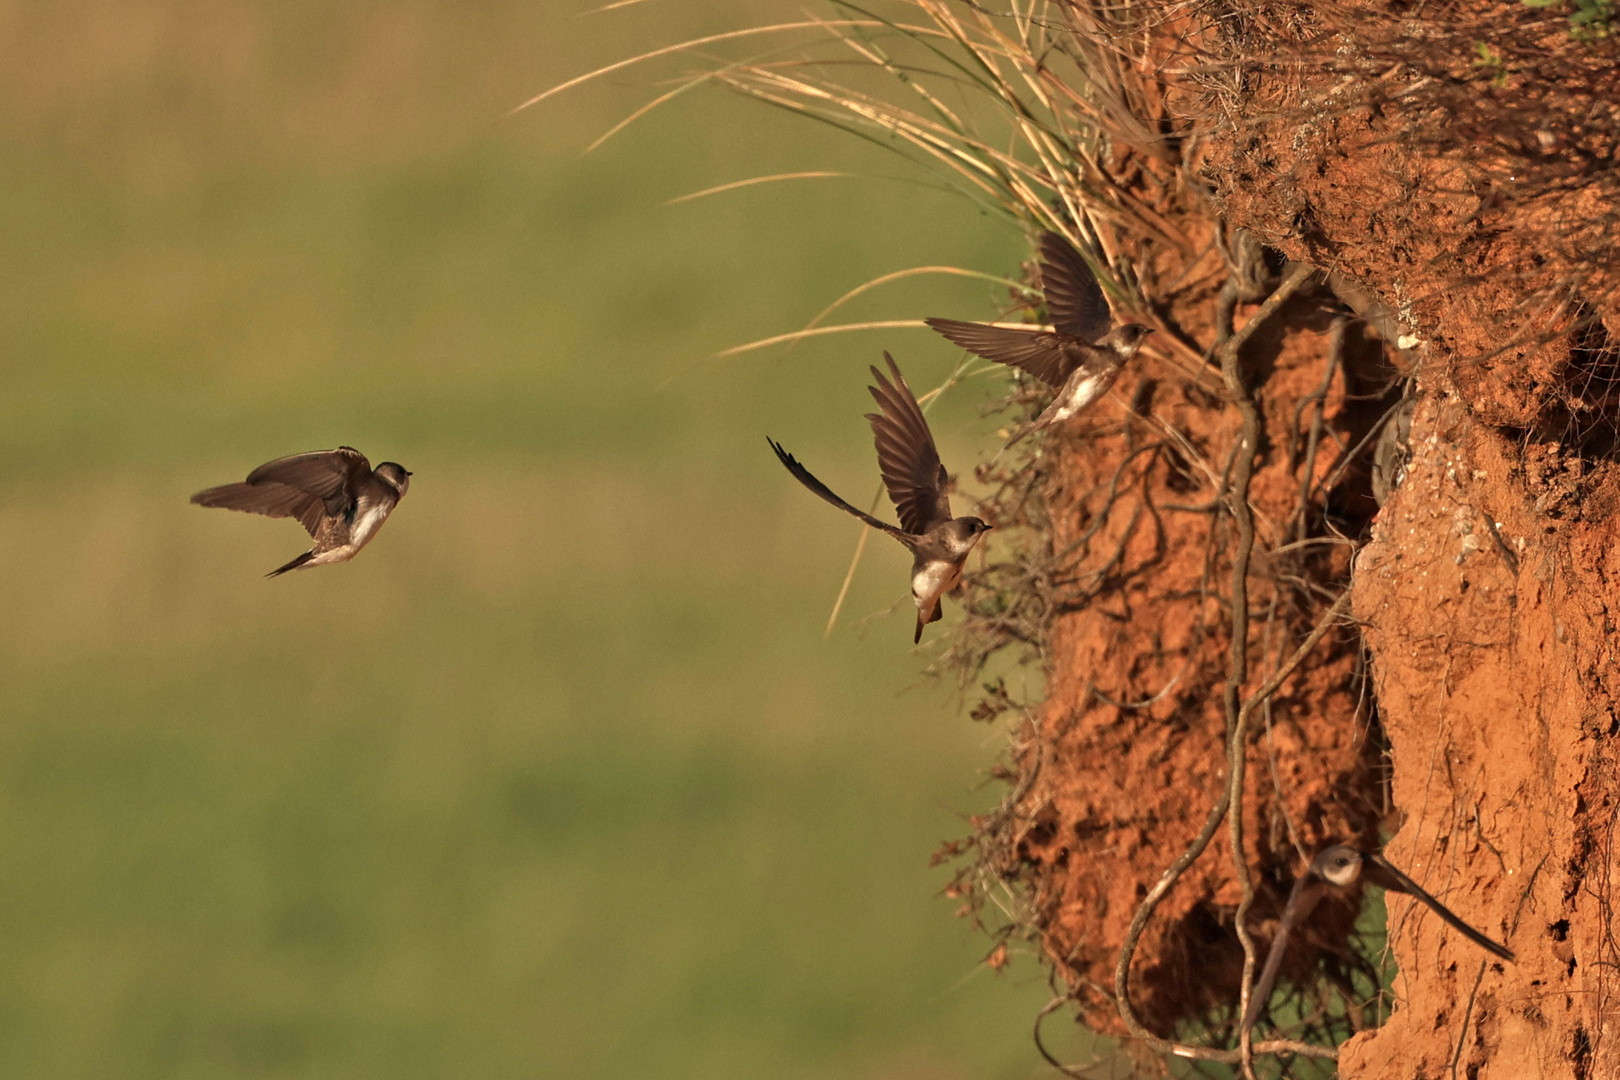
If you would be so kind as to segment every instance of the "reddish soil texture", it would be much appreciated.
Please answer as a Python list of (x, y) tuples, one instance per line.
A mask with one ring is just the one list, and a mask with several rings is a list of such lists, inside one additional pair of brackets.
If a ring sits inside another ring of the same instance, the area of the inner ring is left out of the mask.
[[(1620, 36), (1591, 43), (1572, 39), (1562, 18), (1512, 2), (1427, 7), (1416, 24), (1395, 6), (1377, 3), (1284, 6), (1340, 33), (1304, 41), (1282, 36), (1239, 42), (1244, 51), (1272, 58), (1262, 65), (1248, 56), (1240, 109), (1226, 109), (1203, 163), (1224, 215), (1291, 256), (1348, 275), (1383, 296), (1427, 342), (1426, 383), (1444, 373), (1480, 420), (1500, 426), (1529, 427), (1572, 413), (1577, 423), (1612, 405), (1617, 371), (1584, 372), (1567, 339), (1573, 319), (1596, 319), (1603, 337), (1620, 330)], [(1500, 67), (1480, 63), (1481, 48), (1503, 59)]]
[[(1413, 140), (1421, 108), (1349, 108), (1304, 126), (1284, 105), (1325, 95), (1330, 76), (1256, 78), (1243, 136), (1223, 143), (1207, 160), (1227, 213), (1290, 255), (1346, 270), (1398, 306), (1423, 344), (1408, 472), (1357, 558), (1354, 600), (1370, 653), (1376, 699), (1393, 761), (1393, 801), (1404, 820), (1389, 855), (1469, 920), (1516, 948), (1518, 964), (1496, 963), (1403, 898), (1389, 899), (1398, 1006), (1387, 1026), (1350, 1042), (1341, 1058), (1341, 1076), (1395, 1080), (1429, 1076), (1598, 1078), (1620, 1076), (1620, 1022), (1611, 881), (1618, 868), (1612, 835), (1620, 804), (1615, 759), (1620, 668), (1612, 634), (1620, 597), (1616, 389), (1620, 387), (1615, 261), (1616, 237), (1610, 175), (1520, 192), (1502, 183), (1503, 166), (1527, 159), (1498, 147)], [(1558, 76), (1567, 102), (1528, 109), (1528, 125), (1557, 132), (1547, 165), (1594, 98), (1613, 118), (1615, 66), (1593, 76), (1579, 44), (1555, 32), (1541, 43), (1576, 60)]]
[[(1419, 906), (1390, 897), (1391, 940), (1402, 971), (1395, 988), (1399, 1005), (1387, 1026), (1348, 1045), (1341, 1059), (1341, 1076), (1396, 1079), (1447, 1074), (1455, 1060), (1469, 1077), (1620, 1077), (1620, 1004), (1612, 933), (1613, 825), (1620, 806), (1615, 785), (1615, 688), (1620, 686), (1620, 659), (1613, 638), (1614, 609), (1620, 605), (1620, 558), (1613, 515), (1620, 510), (1620, 477), (1611, 465), (1591, 472), (1553, 445), (1526, 446), (1481, 423), (1459, 396), (1436, 390), (1413, 417), (1411, 462), (1405, 481), (1381, 513), (1356, 567), (1355, 606), (1372, 653), (1377, 696), (1394, 763), (1394, 798), (1407, 819), (1389, 849), (1392, 858), (1471, 923), (1515, 948), (1519, 962), (1504, 965), (1462, 940)], [(1567, 480), (1564, 496), (1547, 497)]]
[[(1265, 419), (1250, 499), (1256, 518), (1247, 693), (1295, 647), (1350, 575), (1350, 540), (1357, 542), (1352, 599), (1363, 633), (1331, 636), (1284, 686), (1249, 744), (1243, 827), (1258, 897), (1250, 921), (1262, 951), (1304, 853), (1338, 840), (1374, 847), (1393, 830), (1387, 855), (1463, 917), (1518, 951), (1518, 963), (1496, 962), (1405, 897), (1388, 896), (1390, 943), (1399, 968), (1394, 1016), (1344, 1046), (1339, 1075), (1359, 1078), (1620, 1077), (1620, 964), (1611, 899), (1620, 798), (1620, 655), (1613, 638), (1620, 598), (1620, 302), (1614, 133), (1620, 132), (1620, 67), (1572, 44), (1562, 23), (1518, 4), (1488, 4), (1448, 28), (1444, 3), (1416, 16), (1371, 3), (1256, 7), (1222, 24), (1275, 35), (1234, 43), (1215, 31), (1179, 35), (1243, 77), (1159, 88), (1158, 101), (1224, 101), (1198, 118), (1212, 134), (1198, 157), (1214, 203), (1154, 208), (1190, 237), (1211, 235), (1215, 210), (1288, 256), (1356, 280), (1401, 317), (1406, 350), (1382, 349), (1355, 323), (1322, 407), (1326, 436), (1313, 463), (1302, 452), (1325, 374), (1331, 298), (1308, 291), (1291, 301), (1242, 354)], [(1031, 882), (1044, 952), (1071, 985), (1085, 1023), (1116, 1032), (1113, 964), (1141, 898), (1197, 833), (1226, 782), (1222, 689), (1228, 673), (1233, 520), (1212, 508), (1238, 433), (1238, 417), (1222, 388), (1160, 355), (1123, 378), (1112, 401), (1046, 443), (1051, 552), (1050, 689), (1025, 748), (1004, 871)], [(1232, 928), (1239, 890), (1224, 826), (1159, 907), (1135, 954), (1131, 1000), (1149, 1027), (1166, 1034), (1230, 1018), (1243, 958)], [(1189, 250), (1136, 252), (1145, 292), (1193, 351), (1210, 341), (1220, 267), (1199, 266)], [(1389, 355), (1417, 365), (1406, 479), (1380, 510), (1369, 497), (1366, 456), (1346, 460), (1394, 400)], [(1354, 958), (1343, 947), (1362, 897), (1351, 894), (1321, 908), (1283, 979), (1342, 978)], [(1472, 61), (1476, 32), (1506, 61), (1481, 75)], [(1412, 59), (1404, 74), (1386, 62), (1404, 48)]]
[(1375, 1), (1243, 4), (1234, 0), (1219, 32), (1203, 36), (1199, 56), (1209, 71), (1222, 66), (1237, 74), (1218, 89), (1201, 79), (1202, 104), (1183, 86), (1182, 107), (1212, 120), (1209, 162), (1228, 214), (1252, 206), (1261, 238), (1293, 238), (1312, 248), (1316, 264), (1367, 279), (1421, 270), (1420, 279), (1401, 283), (1412, 301), (1463, 302), (1465, 294), (1432, 288), (1436, 274), (1466, 275), (1472, 283), (1510, 278), (1534, 288), (1562, 281), (1602, 296), (1616, 287), (1615, 195), (1620, 189), (1613, 167), (1620, 130), (1620, 39), (1581, 40), (1569, 35), (1565, 9), (1537, 10), (1512, 0), (1431, 3), (1418, 7)]
[[(1224, 688), (1230, 645), (1231, 518), (1211, 511), (1239, 429), (1235, 409), (1162, 362), (1123, 377), (1110, 403), (1047, 444), (1056, 609), (1047, 644), (1053, 672), (1037, 739), (1040, 770), (1023, 803), (1014, 859), (1036, 887), (1045, 952), (1075, 988), (1085, 1022), (1105, 1030), (1120, 1030), (1111, 992), (1119, 946), (1146, 888), (1193, 839), (1226, 784)], [(1391, 374), (1377, 345), (1355, 331), (1346, 336), (1345, 372), (1333, 378), (1322, 402), (1322, 449), (1308, 462), (1308, 436), (1327, 375), (1329, 296), (1306, 290), (1244, 348), (1245, 366), (1256, 374), (1266, 437), (1250, 488), (1258, 536), (1250, 597), (1250, 691), (1294, 649), (1327, 604), (1303, 582), (1341, 582), (1349, 570), (1348, 545), (1331, 543), (1267, 555), (1300, 537), (1316, 540), (1327, 486), (1341, 522), (1355, 531), (1373, 511), (1365, 471), (1332, 480), (1340, 455), (1329, 446), (1357, 444), (1385, 407), (1376, 400)], [(1338, 839), (1375, 845), (1383, 806), (1382, 749), (1370, 727), (1356, 635), (1344, 632), (1318, 649), (1314, 661), (1285, 683), (1250, 739), (1244, 820), (1259, 899), (1250, 920), (1263, 947), (1300, 862), (1290, 835), (1309, 853)], [(1164, 1033), (1236, 1006), (1243, 955), (1231, 928), (1240, 893), (1224, 831), (1158, 908), (1133, 964), (1133, 1002), (1149, 1026)], [(1359, 896), (1326, 905), (1312, 924), (1319, 944), (1338, 953), (1359, 909)], [(1182, 294), (1183, 326), (1212, 311), (1213, 289)], [(1307, 948), (1288, 972), (1314, 969), (1321, 951)]]

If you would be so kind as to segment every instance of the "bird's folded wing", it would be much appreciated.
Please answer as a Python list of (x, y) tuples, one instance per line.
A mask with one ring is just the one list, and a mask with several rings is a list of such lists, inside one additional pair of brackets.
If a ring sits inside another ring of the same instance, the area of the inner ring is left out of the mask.
[(1110, 331), (1112, 318), (1109, 304), (1091, 269), (1066, 238), (1048, 231), (1042, 237), (1040, 245), (1042, 287), (1052, 325), (1060, 332), (1092, 345)]
[(897, 511), (902, 527), (910, 533), (921, 535), (952, 517), (947, 494), (948, 479), (922, 411), (891, 356), (883, 353), (893, 377), (892, 382), (873, 366), (871, 370), (877, 385), (868, 388), (882, 411), (866, 416), (872, 426), (882, 478)]
[(929, 318), (924, 321), (933, 329), (957, 345), (983, 358), (1016, 367), (1043, 381), (1054, 389), (1060, 389), (1075, 365), (1065, 352), (1063, 339), (1050, 331), (1007, 327), (938, 318)]
[(247, 477), (247, 484), (254, 485), (273, 483), (286, 485), (315, 496), (324, 501), (328, 512), (335, 514), (345, 511), (353, 500), (357, 484), (372, 472), (366, 456), (351, 447), (341, 447), (335, 450), (311, 452), (282, 458), (258, 467)]
[(1250, 1029), (1257, 1020), (1267, 1001), (1273, 988), (1293, 932), (1306, 918), (1322, 897), (1324, 890), (1323, 882), (1308, 874), (1297, 880), (1291, 891), (1272, 943), (1262, 972), (1252, 988), (1248, 1007), (1242, 1020), (1241, 1030)]

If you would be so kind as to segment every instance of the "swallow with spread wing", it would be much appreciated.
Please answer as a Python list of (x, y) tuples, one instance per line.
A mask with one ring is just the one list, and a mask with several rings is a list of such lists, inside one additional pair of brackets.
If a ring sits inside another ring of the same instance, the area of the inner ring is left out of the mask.
[(1445, 922), (1468, 939), (1494, 955), (1511, 962), (1515, 959), (1513, 952), (1469, 925), (1378, 853), (1366, 854), (1346, 845), (1334, 845), (1320, 853), (1291, 891), (1260, 977), (1255, 984), (1240, 1029), (1247, 1032), (1256, 1021), (1269, 996), (1282, 963), (1290, 935), (1305, 919), (1330, 889), (1346, 889), (1360, 879), (1389, 891), (1410, 895), (1427, 905)]
[(1040, 240), (1040, 279), (1053, 330), (928, 318), (925, 323), (951, 341), (980, 357), (1019, 368), (1056, 389), (1056, 397), (1034, 422), (1007, 442), (1009, 447), (1031, 433), (1072, 418), (1105, 394), (1152, 329), (1130, 321), (1114, 327), (1110, 306), (1095, 277), (1076, 249), (1062, 236), (1048, 231)]
[(274, 460), (253, 470), (244, 482), (207, 489), (192, 496), (191, 503), (278, 517), (295, 517), (315, 540), (310, 550), (266, 575), (272, 577), (294, 570), (350, 560), (372, 539), (408, 489), (411, 473), (395, 462), (383, 462), (373, 471), (365, 455), (347, 445), (334, 450), (298, 454)]
[(819, 497), (901, 542), (913, 554), (912, 593), (918, 612), (913, 643), (919, 642), (924, 626), (941, 618), (941, 597), (959, 584), (966, 558), (990, 526), (975, 516), (953, 517), (947, 495), (948, 480), (923, 413), (890, 354), (884, 353), (893, 382), (875, 368), (870, 368), (877, 384), (869, 388), (881, 411), (866, 416), (873, 429), (882, 479), (900, 519), (899, 529), (844, 502), (772, 439), (767, 439), (781, 462), (798, 481)]

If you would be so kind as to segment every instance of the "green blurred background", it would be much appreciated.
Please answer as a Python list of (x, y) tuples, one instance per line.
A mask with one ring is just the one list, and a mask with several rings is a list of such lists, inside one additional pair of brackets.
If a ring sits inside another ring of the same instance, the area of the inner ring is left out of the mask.
[[(857, 141), (717, 91), (686, 96), (590, 155), (584, 147), (699, 57), (623, 72), (508, 118), (510, 107), (563, 78), (686, 37), (803, 15), (792, 5), (660, 1), (582, 18), (588, 0), (522, 3), (76, 0), (0, 7), (0, 811), (0, 1072), (4, 1077), (1024, 1077), (1042, 1073), (1026, 1032), (1047, 994), (1038, 965), (1020, 957), (1000, 976), (980, 964), (990, 943), (956, 918), (928, 855), (1001, 793), (981, 781), (1004, 736), (967, 720), (953, 692), (920, 676), (939, 634), (913, 653), (903, 551), (871, 545), (836, 635), (820, 636), (858, 528), (793, 484), (767, 450), (769, 432), (857, 502), (874, 492), (865, 367), (890, 346), (919, 389), (939, 383), (957, 355), (922, 331), (846, 335), (713, 363), (717, 349), (798, 327), (842, 292), (881, 273), (932, 262), (1004, 270), (1020, 256), (1017, 234)], [(306, 546), (297, 525), (188, 507), (187, 496), (279, 455), (342, 443), (415, 470), (412, 492), (377, 542), (356, 563), (267, 582), (260, 576)], [(851, 319), (990, 312), (990, 285), (927, 277), (881, 289), (847, 309)], [(934, 412), (948, 464), (963, 476), (995, 446), (981, 381)], [(802, 169), (845, 169), (863, 178), (788, 182), (666, 207), (667, 199), (735, 179)]]

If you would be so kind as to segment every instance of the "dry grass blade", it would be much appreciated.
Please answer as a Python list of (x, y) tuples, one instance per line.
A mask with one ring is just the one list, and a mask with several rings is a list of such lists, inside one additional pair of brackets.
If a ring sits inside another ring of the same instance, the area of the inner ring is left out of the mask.
[(648, 0), (616, 0), (616, 2), (578, 13), (577, 17), (584, 17), (638, 5)]
[(813, 329), (824, 319), (846, 303), (876, 287), (911, 277), (932, 274), (957, 276), (981, 280), (1004, 285), (1012, 289), (1027, 289), (1024, 284), (1004, 276), (949, 266), (922, 266), (889, 273), (870, 280), (847, 292), (811, 319), (804, 329)]
[[(513, 115), (560, 93), (613, 72), (664, 56), (681, 53), (703, 46), (767, 34), (812, 28), (826, 24), (826, 19), (807, 22), (788, 23), (749, 28), (701, 37), (651, 51), (607, 65), (566, 81), (530, 98), (509, 111), (508, 116)], [(833, 25), (858, 25), (851, 20)], [(860, 25), (881, 25), (874, 23), (865, 23)]]
[(794, 342), (809, 337), (856, 331), (904, 328), (927, 328), (923, 320), (888, 320), (822, 327), (783, 334), (732, 347), (714, 354), (713, 359), (724, 358), (786, 342)]
[[(825, 627), (823, 636), (824, 640), (830, 639), (851, 585), (872, 529), (869, 525), (862, 523), (859, 537), (848, 568), (839, 590)], [(881, 502), (882, 490), (881, 485), (867, 508), (868, 513), (875, 513)]]
[(805, 109), (811, 103), (828, 105), (887, 134), (896, 135), (972, 179), (987, 191), (994, 193), (993, 182), (1002, 180), (1005, 169), (1027, 171), (1030, 167), (978, 140), (961, 138), (948, 126), (893, 106), (881, 100), (838, 89), (821, 86), (804, 79), (790, 79), (777, 72), (756, 68), (742, 68), (741, 75), (754, 77), (755, 85), (739, 79), (732, 84), (754, 96), (780, 103), (798, 98)]
[(713, 73), (706, 72), (696, 78), (692, 79), (657, 97), (638, 108), (591, 142), (582, 153), (590, 154), (635, 122), (663, 105), (693, 89), (714, 80)]
[(789, 180), (823, 178), (849, 178), (852, 174), (829, 171), (805, 171), (756, 177), (743, 180), (730, 182), (666, 200), (662, 205), (670, 206), (691, 201), (708, 196), (741, 189), (763, 184)]

